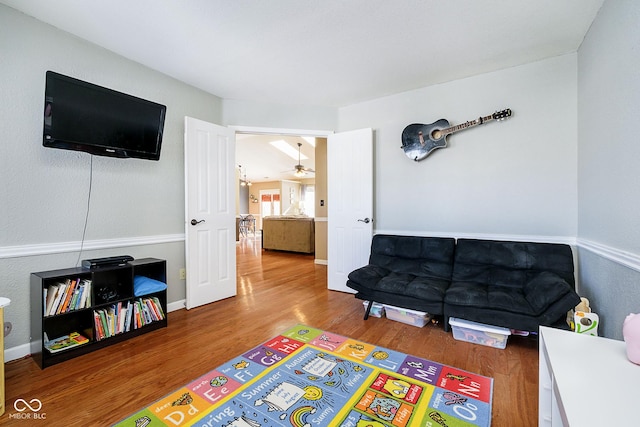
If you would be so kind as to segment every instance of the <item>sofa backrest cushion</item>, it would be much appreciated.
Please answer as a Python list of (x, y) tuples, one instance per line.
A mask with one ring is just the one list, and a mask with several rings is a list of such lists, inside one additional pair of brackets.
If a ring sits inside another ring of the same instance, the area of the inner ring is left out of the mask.
[(491, 285), (521, 287), (537, 276), (542, 272), (552, 272), (563, 278), (573, 289), (575, 287), (573, 256), (570, 246), (562, 244), (526, 242), (480, 240), (472, 239), (458, 239), (456, 247), (453, 276), (452, 281), (464, 281), (481, 283)]
[(455, 239), (449, 238), (405, 236), (377, 234), (373, 236), (369, 264), (379, 266), (394, 272), (449, 280), (451, 279), (453, 259), (455, 250)]

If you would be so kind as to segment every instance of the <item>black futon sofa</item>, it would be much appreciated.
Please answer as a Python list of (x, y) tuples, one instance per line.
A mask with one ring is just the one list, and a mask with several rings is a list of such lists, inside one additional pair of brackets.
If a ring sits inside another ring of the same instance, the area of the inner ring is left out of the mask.
[(565, 321), (567, 311), (575, 307), (581, 301), (575, 289), (573, 257), (571, 248), (564, 244), (484, 240), (388, 235), (380, 234), (373, 237), (369, 264), (348, 274), (347, 286), (357, 291), (356, 298), (426, 312), (432, 315), (444, 317), (444, 329), (449, 330), (448, 318), (454, 317), (517, 330), (537, 332), (540, 325), (568, 328)]

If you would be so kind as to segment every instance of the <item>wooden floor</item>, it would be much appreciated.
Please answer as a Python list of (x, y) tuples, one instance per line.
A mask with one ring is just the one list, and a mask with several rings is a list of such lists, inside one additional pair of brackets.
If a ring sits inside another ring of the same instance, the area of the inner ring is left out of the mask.
[[(373, 318), (363, 321), (363, 304), (352, 295), (326, 290), (327, 267), (314, 264), (313, 256), (260, 250), (259, 240), (245, 239), (237, 246), (238, 278), (238, 296), (188, 311), (183, 309), (168, 314), (168, 327), (42, 370), (29, 358), (6, 363), (6, 413), (0, 417), (0, 425), (88, 426), (113, 424), (234, 357), (296, 324), (301, 323), (495, 378), (492, 426), (537, 426), (537, 387), (538, 363), (537, 340), (530, 338), (511, 337), (505, 351), (454, 340), (450, 334), (443, 331), (441, 324), (418, 328), (382, 318)], [(16, 399), (38, 399), (43, 403), (40, 412), (47, 419), (28, 422), (18, 417), (13, 405)]]

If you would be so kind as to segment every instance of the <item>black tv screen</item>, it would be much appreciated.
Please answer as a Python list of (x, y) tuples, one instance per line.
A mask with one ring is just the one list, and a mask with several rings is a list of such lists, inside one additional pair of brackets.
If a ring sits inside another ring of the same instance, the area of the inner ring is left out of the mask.
[(97, 155), (125, 158), (137, 158), (153, 160), (159, 160), (166, 112), (166, 106), (53, 72), (47, 70), (46, 77), (44, 116), (43, 143), (45, 147), (82, 151)]

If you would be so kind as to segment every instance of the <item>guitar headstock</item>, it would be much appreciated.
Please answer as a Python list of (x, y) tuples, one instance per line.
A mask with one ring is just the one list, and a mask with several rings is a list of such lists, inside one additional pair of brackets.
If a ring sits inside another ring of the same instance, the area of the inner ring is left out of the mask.
[(493, 119), (498, 121), (505, 120), (512, 115), (512, 113), (511, 109), (503, 109), (505, 110), (498, 111), (492, 114)]

